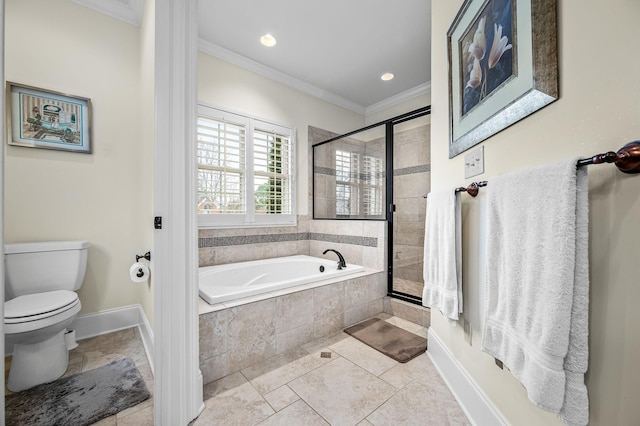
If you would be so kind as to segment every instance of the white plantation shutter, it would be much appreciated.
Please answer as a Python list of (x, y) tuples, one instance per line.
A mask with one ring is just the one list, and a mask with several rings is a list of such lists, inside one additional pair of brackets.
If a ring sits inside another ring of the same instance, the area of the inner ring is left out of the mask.
[(291, 174), (292, 168), (292, 145), (289, 137), (273, 131), (270, 132), (254, 129), (254, 197), (255, 201), (254, 210), (256, 214), (291, 214), (292, 210), (291, 200), (292, 186), (291, 188), (292, 178)]
[(363, 194), (364, 212), (366, 215), (377, 216), (382, 215), (382, 191), (385, 183), (384, 179), (382, 159), (377, 157), (365, 155), (363, 167), (364, 171)]
[(295, 224), (295, 166), (293, 129), (200, 105), (197, 126), (198, 198), (199, 223), (201, 227), (261, 226)]
[(359, 177), (360, 173), (359, 154), (353, 152), (337, 150), (335, 155), (336, 167), (336, 215), (359, 215)]
[(244, 191), (245, 169), (245, 130), (243, 126), (227, 122), (223, 120), (214, 120), (199, 116), (197, 128), (198, 191), (198, 213), (205, 214), (246, 214), (246, 199)]

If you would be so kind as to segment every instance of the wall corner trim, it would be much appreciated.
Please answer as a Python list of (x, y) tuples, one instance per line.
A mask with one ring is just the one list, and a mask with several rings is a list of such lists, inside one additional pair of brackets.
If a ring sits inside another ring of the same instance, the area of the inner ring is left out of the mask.
[(449, 388), (453, 395), (460, 405), (465, 414), (473, 425), (510, 425), (480, 387), (454, 357), (440, 339), (432, 328), (429, 328), (428, 335), (428, 339), (429, 345), (427, 353), (438, 371)]

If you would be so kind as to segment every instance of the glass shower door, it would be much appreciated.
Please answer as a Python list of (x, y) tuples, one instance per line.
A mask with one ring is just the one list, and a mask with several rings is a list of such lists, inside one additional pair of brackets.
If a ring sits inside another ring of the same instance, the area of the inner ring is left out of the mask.
[(425, 195), (430, 191), (430, 116), (423, 116), (394, 125), (393, 132), (393, 202), (395, 209), (393, 216), (393, 231), (391, 256), (392, 276), (392, 293), (418, 303), (422, 296), (423, 284), (423, 267), (426, 203)]

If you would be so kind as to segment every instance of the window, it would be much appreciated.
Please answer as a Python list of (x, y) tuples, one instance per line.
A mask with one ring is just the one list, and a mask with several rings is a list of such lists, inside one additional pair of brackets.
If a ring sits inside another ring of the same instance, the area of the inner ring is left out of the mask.
[(371, 216), (381, 216), (383, 211), (382, 202), (382, 198), (383, 188), (385, 183), (384, 178), (384, 170), (381, 158), (368, 155), (364, 155), (364, 160), (363, 198), (364, 208), (364, 214)]
[(336, 216), (359, 215), (359, 197), (358, 193), (359, 187), (358, 183), (359, 179), (359, 154), (347, 151), (336, 150), (335, 159), (336, 157)]
[(335, 150), (336, 192), (336, 217), (351, 217), (363, 214), (367, 216), (381, 216), (383, 212), (384, 169), (382, 159), (374, 156), (342, 150)]
[(294, 129), (200, 105), (198, 109), (197, 131), (198, 195), (197, 206), (200, 227), (265, 226), (295, 224), (294, 147)]

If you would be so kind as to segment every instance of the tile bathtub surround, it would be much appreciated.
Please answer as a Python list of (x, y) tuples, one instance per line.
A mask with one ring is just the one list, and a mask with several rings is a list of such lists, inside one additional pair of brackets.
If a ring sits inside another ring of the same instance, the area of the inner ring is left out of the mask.
[(198, 234), (199, 258), (199, 266), (208, 266), (279, 257), (302, 254), (309, 255), (309, 216), (297, 216), (297, 226), (209, 229), (199, 229)]
[(323, 257), (322, 252), (329, 248), (337, 250), (343, 254), (347, 262), (382, 271), (386, 269), (386, 247), (385, 247), (387, 223), (383, 221), (341, 220), (312, 220), (310, 224), (310, 239), (309, 252), (311, 256)]
[[(421, 355), (404, 364), (392, 360), (344, 333), (340, 332), (313, 341), (300, 347), (258, 363), (206, 385), (204, 389), (205, 409), (193, 425), (222, 424), (296, 425), (405, 425), (409, 424), (460, 425), (470, 424), (426, 354)], [(426, 328), (395, 317), (382, 314), (378, 317), (417, 334), (426, 336)], [(321, 353), (328, 353), (331, 357), (323, 358)]]
[(384, 270), (384, 247), (386, 222), (351, 221), (342, 225), (333, 221), (311, 221), (305, 216), (298, 216), (298, 226), (294, 227), (219, 229), (203, 229), (199, 231), (199, 266), (209, 266), (295, 255), (310, 255), (323, 258), (322, 252), (328, 248), (336, 249), (344, 255), (348, 263), (361, 265), (371, 269)]
[(279, 354), (283, 354), (315, 339), (332, 333), (382, 312), (384, 308), (383, 300), (387, 292), (386, 273), (376, 272), (343, 281), (274, 297), (255, 302), (202, 314), (199, 318), (200, 342), (200, 368), (207, 383)]

